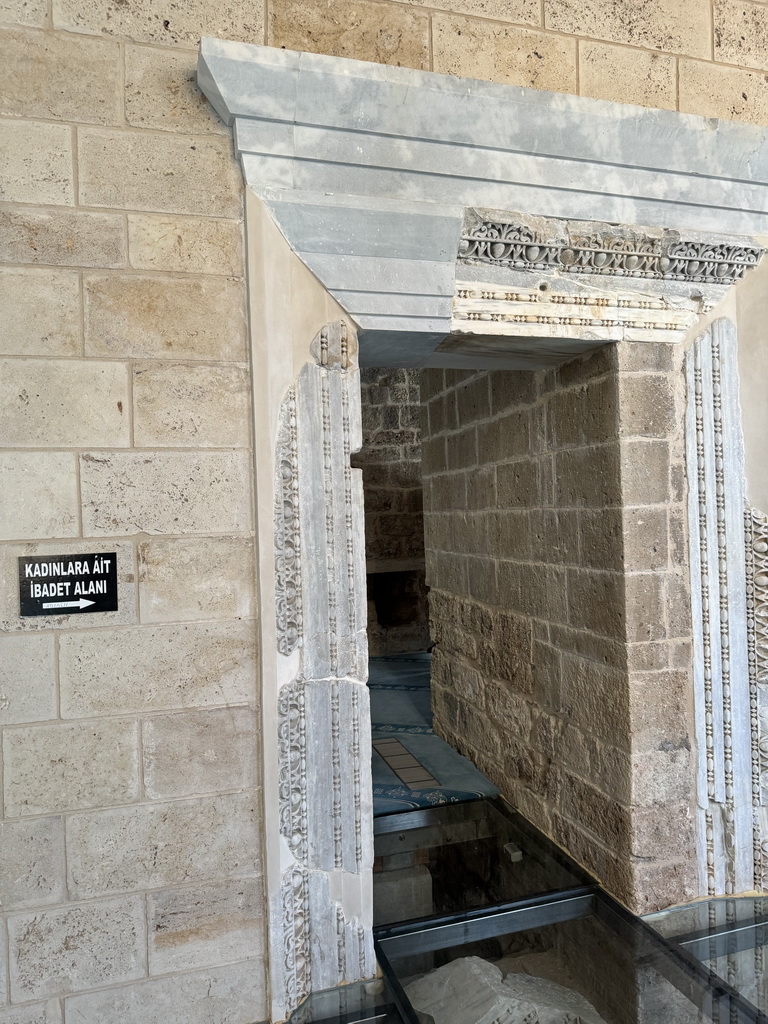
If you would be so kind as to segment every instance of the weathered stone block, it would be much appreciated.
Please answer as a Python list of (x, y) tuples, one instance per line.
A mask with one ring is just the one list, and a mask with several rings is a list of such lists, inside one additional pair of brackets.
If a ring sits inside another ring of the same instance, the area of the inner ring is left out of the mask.
[(579, 95), (622, 103), (633, 103), (655, 108), (676, 110), (676, 59), (670, 55), (582, 40), (579, 44)]
[(675, 401), (672, 381), (668, 376), (659, 374), (645, 374), (634, 376), (624, 376), (619, 380), (620, 424), (620, 434), (625, 437), (642, 436), (664, 438), (673, 432), (676, 424)]
[(631, 813), (629, 809), (611, 797), (568, 772), (563, 772), (562, 811), (582, 827), (589, 829), (610, 849), (618, 853), (626, 852), (630, 842), (631, 828)]
[[(0, 638), (0, 726), (52, 719), (56, 717), (56, 685), (54, 636), (5, 636)], [(16, 571), (12, 578), (16, 599), (18, 574), (17, 562)]]
[(617, 436), (617, 407), (615, 378), (607, 377), (580, 387), (556, 391), (548, 403), (549, 421), (552, 439), (558, 447), (568, 447), (574, 445), (587, 445), (609, 441)]
[(63, 821), (59, 816), (22, 821), (0, 823), (0, 847), (3, 852), (3, 869), (0, 875), (0, 905), (4, 912), (61, 902), (65, 899), (64, 834)]
[(58, 999), (53, 999), (44, 1003), (28, 1004), (23, 1006), (9, 1007), (5, 1009), (0, 1008), (0, 1024), (61, 1024), (62, 1020), (60, 1003)]
[(680, 60), (679, 65), (679, 108), (682, 112), (698, 114), (702, 116), (730, 119), (761, 125), (768, 123), (768, 84), (764, 74), (702, 61)]
[(187, 888), (154, 893), (148, 897), (149, 962), (150, 974), (162, 974), (221, 965), (255, 958), (262, 960), (264, 943), (264, 893), (259, 879), (245, 878), (191, 889)]
[[(123, 624), (132, 624), (137, 622), (133, 549), (133, 544), (123, 541), (101, 541), (89, 539), (85, 541), (54, 541), (45, 543), (5, 544), (0, 549), (0, 630), (26, 631), (47, 630), (64, 627), (83, 629), (101, 628)], [(18, 557), (32, 555), (75, 555), (94, 552), (117, 553), (118, 611), (89, 615), (79, 615), (75, 618), (64, 614), (24, 617), (19, 615), (18, 587)], [(23, 722), (36, 721), (35, 716), (19, 719)], [(52, 718), (57, 715), (45, 715)]]
[(0, 334), (0, 354), (50, 357), (78, 355), (82, 347), (82, 324), (79, 295), (79, 279), (77, 271), (27, 268), (0, 268), (0, 320), (3, 324), (3, 330)]
[(82, 454), (80, 464), (84, 532), (90, 536), (127, 534), (143, 531), (150, 533), (226, 533), (249, 532), (251, 525), (250, 492), (250, 465), (244, 452), (103, 453)]
[(655, 49), (670, 53), (680, 53), (710, 58), (711, 32), (708, 19), (701, 17), (701, 10), (698, 0), (659, 0), (651, 7), (646, 4), (629, 6), (609, 0), (545, 0), (544, 11), (546, 28), (574, 35), (586, 36), (618, 43), (625, 43), (646, 49)]
[(585, 507), (598, 508), (622, 504), (622, 484), (620, 474), (620, 447), (618, 443), (608, 443), (591, 447), (563, 450), (555, 454), (555, 504), (564, 507)]
[(12, 999), (18, 1002), (138, 979), (146, 975), (143, 966), (145, 935), (143, 901), (138, 896), (14, 915), (8, 919), (11, 989)]
[(578, 511), (578, 540), (570, 561), (585, 568), (621, 571), (624, 563), (623, 534), (623, 510), (618, 508), (586, 509)]
[(127, 6), (113, 0), (91, 0), (87, 3), (77, 0), (53, 0), (53, 27), (74, 32), (122, 36), (132, 40), (197, 49), (201, 36), (206, 35), (259, 44), (263, 43), (263, 24), (261, 7), (257, 5), (245, 7), (234, 0), (228, 0), (213, 7), (204, 0), (191, 0), (182, 7), (166, 10), (159, 9), (151, 0), (140, 0)]
[(562, 657), (562, 694), (563, 710), (582, 731), (599, 736), (603, 743), (622, 748), (627, 748), (630, 728), (629, 698), (624, 673), (621, 669), (603, 665), (565, 652)]
[(76, 463), (74, 453), (52, 452), (0, 452), (0, 494), (14, 495), (14, 502), (0, 502), (0, 540), (77, 536), (79, 532)]
[(127, 447), (130, 443), (130, 410), (127, 366), (114, 362), (59, 360), (44, 361), (37, 360), (0, 360), (0, 443), (8, 447), (86, 447), (92, 445), (107, 447)]
[(238, 276), (243, 275), (243, 249), (242, 226), (238, 221), (164, 215), (134, 214), (128, 216), (128, 237), (130, 265), (140, 270), (167, 271), (187, 273)]
[(17, 30), (3, 31), (0, 37), (4, 58), (0, 73), (0, 111), (4, 114), (97, 124), (120, 124), (122, 115), (122, 94), (119, 44), (111, 40), (72, 36), (60, 33)]
[(11, 207), (3, 210), (0, 219), (0, 262), (15, 264), (50, 264), (63, 266), (116, 268), (126, 266), (126, 245), (124, 219), (121, 215), (65, 209), (39, 209), (32, 207)]
[(516, 410), (500, 418), (477, 424), (479, 454), (481, 462), (495, 462), (504, 461), (528, 454), (531, 449), (531, 416), (528, 410), (519, 411)]
[[(147, 627), (102, 632), (98, 636), (84, 633), (62, 636), (60, 642), (60, 674), (62, 717), (69, 718), (122, 712), (162, 710), (252, 703), (255, 698), (255, 631), (252, 622), (234, 622)], [(109, 642), (110, 660), (104, 660), (103, 649)]]
[(670, 498), (670, 466), (669, 447), (666, 442), (649, 440), (622, 441), (620, 450), (621, 482), (624, 505), (646, 505), (658, 503), (666, 503)]
[(161, 135), (139, 132), (84, 128), (78, 132), (79, 200), (84, 205), (143, 211), (201, 214), (235, 218), (242, 216), (241, 176), (231, 152), (231, 140), (222, 138)]
[(714, 29), (715, 37), (714, 56), (717, 61), (729, 64), (768, 70), (768, 11), (762, 5), (738, 0), (714, 0)]
[[(624, 639), (624, 581), (622, 572), (576, 570), (570, 569), (567, 574), (569, 619), (571, 625), (617, 639)], [(627, 617), (631, 619), (632, 612), (627, 609)]]
[(207, 538), (152, 539), (139, 544), (139, 582), (142, 622), (251, 618), (254, 613), (254, 557), (252, 540), (242, 538), (211, 537)]
[(623, 534), (624, 564), (627, 571), (646, 571), (666, 568), (669, 560), (668, 541), (668, 524), (667, 513), (664, 508), (631, 507), (623, 509)]
[(126, 120), (131, 126), (194, 134), (208, 133), (226, 134), (228, 130), (206, 99), (196, 82), (197, 55), (193, 52), (130, 45), (126, 45), (125, 95)]
[(184, 278), (161, 276), (99, 274), (88, 276), (85, 281), (85, 342), (87, 354), (133, 358), (198, 359), (221, 361), (242, 361), (245, 357), (245, 322), (243, 285), (237, 281), (206, 278)]
[(13, 25), (21, 24), (40, 27), (44, 25), (47, 14), (47, 0), (1, 0), (0, 5), (0, 22), (7, 22)]
[(626, 637), (628, 642), (651, 641), (662, 639), (666, 636), (666, 620), (664, 602), (664, 574), (658, 573), (627, 574), (625, 581), (626, 601)]
[(4, 739), (4, 794), (6, 815), (19, 816), (126, 803), (137, 800), (139, 795), (138, 725), (132, 721), (106, 719), (98, 723), (53, 724), (7, 730)]
[(539, 391), (538, 376), (535, 372), (521, 371), (497, 371), (489, 373), (490, 385), (491, 410), (494, 415), (518, 405), (531, 405), (537, 400)]
[(66, 829), (70, 893), (77, 899), (141, 889), (169, 887), (209, 880), (221, 880), (259, 873), (259, 798), (251, 794), (236, 794), (93, 812), (82, 812), (68, 817)]
[(694, 783), (690, 750), (683, 746), (679, 748), (665, 749), (633, 754), (632, 759), (632, 772), (633, 786), (632, 803), (640, 807), (649, 807), (655, 805), (689, 805)]
[(226, 708), (150, 717), (143, 724), (144, 776), (147, 795), (153, 799), (253, 788), (257, 781), (256, 757), (259, 740), (256, 716), (249, 708)]
[[(68, 126), (3, 119), (0, 123), (0, 201), (57, 205), (72, 205), (74, 201), (71, 143), (71, 130)], [(0, 32), (0, 42), (4, 41)]]
[(632, 747), (635, 752), (681, 749), (691, 749), (691, 723), (693, 716), (692, 700), (693, 690), (690, 671), (666, 671), (648, 672), (634, 671), (628, 681), (632, 722)]
[(234, 366), (185, 365), (164, 363), (159, 365), (140, 363), (133, 366), (134, 439), (136, 447), (247, 447), (250, 441), (249, 418), (249, 378), (246, 369)]
[(477, 21), (450, 15), (433, 15), (433, 62), (435, 71), (517, 85), (562, 92), (577, 92), (576, 56), (576, 41), (560, 36), (483, 21)]
[(501, 509), (520, 508), (537, 504), (539, 497), (539, 480), (536, 462), (529, 460), (521, 460), (514, 462), (498, 465), (496, 471), (497, 508)]
[(263, 964), (256, 959), (229, 966), (150, 981), (113, 990), (70, 997), (66, 1003), (68, 1014), (76, 1020), (95, 1022), (113, 1018), (124, 1024), (145, 1024), (151, 1019), (161, 1020), (166, 1024), (246, 1024), (265, 1019), (269, 1013), (266, 998), (267, 987)]
[(403, 7), (396, 7), (369, 0), (334, 0), (333, 5), (307, 4), (301, 0), (276, 0), (269, 6), (268, 45), (303, 51), (316, 52), (386, 64), (424, 69), (429, 69), (429, 19), (427, 14)]

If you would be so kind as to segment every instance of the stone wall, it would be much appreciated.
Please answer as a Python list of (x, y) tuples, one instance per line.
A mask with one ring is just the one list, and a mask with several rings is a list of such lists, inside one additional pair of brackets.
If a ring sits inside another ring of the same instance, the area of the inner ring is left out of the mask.
[(369, 654), (374, 655), (425, 650), (429, 643), (428, 620), (424, 566), (424, 540), (421, 472), (420, 397), (420, 375), (419, 370), (369, 367), (361, 370), (363, 448), (353, 458), (354, 465), (362, 468), (365, 506), (365, 529), (368, 582), (368, 618)]
[[(227, 131), (207, 107), (192, 80), (200, 31), (261, 40), (260, 16), (213, 4), (166, 15), (148, 5), (50, 4), (33, 2), (2, 4), (1, 29), (0, 212), (0, 495), (0, 716), (3, 768), (0, 881), (0, 1022), (99, 1020), (245, 1023), (266, 1017), (265, 992), (250, 410), (243, 260), (242, 187)], [(120, 609), (104, 614), (22, 618), (18, 614), (18, 555), (116, 552)]]
[(640, 912), (695, 896), (692, 815), (693, 795), (690, 618), (686, 581), (682, 350), (672, 345), (637, 344), (608, 347), (549, 373), (426, 371), (422, 382), (427, 417), (424, 444), (427, 569), (433, 637), (433, 696), (438, 731), (480, 767), (521, 811), (597, 875), (611, 892)]

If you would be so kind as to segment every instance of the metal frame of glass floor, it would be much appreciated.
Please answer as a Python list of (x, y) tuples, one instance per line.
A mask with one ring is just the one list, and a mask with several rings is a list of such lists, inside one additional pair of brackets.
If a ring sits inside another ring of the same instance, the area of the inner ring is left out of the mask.
[[(547, 955), (560, 963), (574, 989), (586, 998), (607, 1024), (767, 1024), (768, 955), (765, 959), (766, 982), (762, 977), (763, 950), (768, 944), (768, 898), (705, 901), (640, 920), (615, 901), (584, 870), (502, 800), (497, 798), (384, 816), (375, 820), (374, 940), (382, 978), (311, 995), (291, 1018), (292, 1024), (425, 1024), (405, 994), (411, 980), (464, 955), (491, 959)], [(401, 908), (397, 906), (398, 891), (404, 895)]]

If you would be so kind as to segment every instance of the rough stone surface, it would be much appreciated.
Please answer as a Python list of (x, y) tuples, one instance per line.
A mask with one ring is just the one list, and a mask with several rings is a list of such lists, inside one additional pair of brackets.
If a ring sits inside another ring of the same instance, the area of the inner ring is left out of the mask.
[(130, 126), (196, 134), (201, 133), (226, 134), (227, 128), (211, 108), (196, 84), (196, 53), (129, 45), (126, 48), (126, 69), (125, 96), (126, 118)]
[(590, 41), (580, 41), (579, 46), (579, 90), (582, 95), (623, 103), (634, 103), (657, 108), (676, 109), (676, 62), (670, 55), (633, 49)]
[(47, 13), (47, 3), (43, 0), (3, 0), (0, 4), (0, 22), (7, 22), (14, 25), (19, 24), (43, 27)]
[(0, 540), (12, 540), (22, 538), (73, 537), (78, 535), (79, 523), (76, 478), (76, 454), (63, 452), (0, 453), (0, 494), (14, 494), (14, 502), (0, 502)]
[(155, 1015), (166, 1024), (251, 1024), (267, 1017), (266, 986), (263, 969), (249, 962), (145, 982), (113, 990), (72, 997), (67, 1000), (68, 1014), (75, 1019), (100, 1021), (113, 1016), (124, 1024), (146, 1024), (149, 1015)]
[(224, 795), (72, 815), (67, 820), (68, 879), (70, 891), (76, 899), (142, 889), (166, 888), (170, 886), (255, 874), (259, 871), (258, 798), (252, 795)]
[(555, 91), (576, 92), (576, 41), (564, 37), (483, 21), (472, 21), (447, 15), (434, 15), (433, 23), (434, 69), (439, 72)]
[(71, 131), (68, 126), (4, 120), (0, 124), (0, 201), (60, 205), (72, 205), (74, 200), (71, 148)]
[(56, 357), (78, 355), (82, 347), (82, 322), (79, 297), (79, 279), (76, 271), (32, 268), (0, 268), (0, 318), (4, 328), (0, 336), (0, 354), (8, 355)]
[(0, 908), (6, 912), (61, 902), (65, 899), (64, 840), (63, 820), (57, 816), (24, 821), (0, 823), (0, 842), (3, 853), (3, 872), (0, 876)]
[(365, 60), (385, 64), (427, 69), (429, 65), (429, 17), (421, 11), (367, 0), (325, 0), (309, 5), (299, 0), (275, 0), (269, 7), (269, 44), (290, 49), (322, 53)]
[[(53, 636), (2, 636), (0, 643), (0, 725), (7, 725), (52, 719), (56, 717), (56, 683), (55, 646)], [(17, 583), (17, 562), (16, 567), (16, 577), (12, 582)]]
[(128, 217), (129, 258), (131, 266), (137, 269), (238, 276), (243, 274), (242, 229), (238, 222), (205, 218), (143, 214), (135, 214)]
[(123, 267), (126, 262), (126, 246), (124, 220), (120, 215), (65, 209), (40, 209), (33, 207), (9, 207), (0, 214), (0, 261), (9, 264), (50, 264), (64, 266), (114, 268)]
[(94, 274), (85, 279), (85, 333), (87, 354), (134, 358), (197, 359), (230, 361), (245, 359), (245, 319), (241, 286), (238, 282), (200, 277), (181, 278), (158, 275), (110, 275)]
[(204, 537), (170, 539), (157, 537), (139, 544), (139, 588), (141, 599), (142, 622), (251, 618), (254, 614), (253, 580), (254, 576), (254, 554), (252, 541), (244, 538)]
[[(255, 630), (252, 622), (234, 622), (143, 627), (99, 633), (68, 634), (60, 639), (61, 712), (64, 719), (97, 715), (252, 703), (255, 698)], [(110, 659), (103, 658), (104, 646), (109, 643)]]
[(113, 41), (17, 29), (0, 33), (4, 57), (0, 75), (0, 113), (5, 114), (105, 125), (120, 123), (122, 117), (120, 51), (119, 44)]
[(92, 445), (108, 447), (127, 447), (130, 442), (130, 410), (127, 367), (115, 362), (78, 362), (70, 360), (17, 360), (0, 360), (0, 443), (8, 447), (86, 447)]
[(691, 60), (680, 60), (679, 65), (679, 109), (684, 112), (742, 121), (760, 125), (768, 124), (768, 83), (763, 73)]
[(248, 463), (245, 454), (237, 452), (189, 452), (103, 453), (98, 452), (81, 455), (80, 465), (84, 531), (91, 536), (120, 535), (142, 531), (149, 533), (192, 534), (247, 532), (251, 525), (250, 495), (244, 483), (248, 478)]
[(44, 725), (7, 730), (4, 739), (4, 804), (6, 814), (12, 817), (134, 802), (139, 797), (138, 729), (135, 722), (116, 719), (106, 719), (99, 722)]
[(193, 137), (85, 128), (78, 132), (79, 198), (84, 205), (143, 211), (200, 214), (236, 218), (241, 216), (241, 179), (232, 155), (230, 141), (209, 136)]
[(0, 1008), (0, 1024), (61, 1024), (62, 1019), (59, 999), (53, 999), (44, 1003), (28, 1004), (23, 1006)]
[(253, 711), (246, 708), (225, 708), (151, 717), (143, 723), (144, 778), (147, 795), (152, 799), (186, 796), (252, 788), (257, 779), (257, 722)]
[(157, 365), (138, 363), (133, 366), (134, 437), (138, 447), (248, 447), (250, 440), (249, 417), (249, 379), (245, 369), (233, 366), (186, 365), (174, 363)]
[(714, 0), (714, 58), (725, 63), (763, 69), (768, 69), (768, 11), (763, 5), (742, 0)]
[(19, 1002), (88, 989), (97, 985), (111, 984), (138, 979), (144, 976), (143, 947), (146, 940), (142, 899), (138, 898), (102, 901), (11, 916), (8, 921), (11, 989), (12, 1000)]
[(242, 961), (262, 954), (264, 941), (263, 892), (259, 881), (250, 877), (191, 889), (187, 888), (154, 893), (148, 899), (149, 960), (150, 974), (167, 974), (177, 970), (189, 970)]

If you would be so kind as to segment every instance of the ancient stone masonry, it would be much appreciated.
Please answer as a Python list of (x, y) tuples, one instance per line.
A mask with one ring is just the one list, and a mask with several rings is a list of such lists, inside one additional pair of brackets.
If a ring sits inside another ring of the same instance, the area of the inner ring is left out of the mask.
[(682, 240), (676, 232), (665, 232), (649, 238), (635, 231), (586, 231), (570, 225), (555, 239), (522, 223), (483, 219), (462, 233), (458, 256), (461, 263), (485, 263), (522, 270), (535, 271), (555, 269), (565, 273), (593, 274), (706, 283), (731, 284), (742, 278), (746, 270), (757, 265), (764, 251), (761, 247), (705, 241)]
[[(308, 993), (374, 974), (369, 905), (366, 901), (366, 876), (371, 864), (369, 763), (362, 753), (368, 746), (367, 666), (361, 478), (350, 466), (351, 453), (361, 445), (361, 434), (356, 340), (343, 323), (329, 324), (312, 343), (312, 362), (307, 362), (282, 402), (275, 458), (275, 484), (278, 651), (295, 662), (294, 678), (278, 692), (278, 775), (280, 832), (291, 860), (284, 868), (278, 903), (272, 914), (273, 949), (278, 929), (282, 935), (282, 957), (272, 959), (271, 968), (280, 1013), (286, 1017)], [(356, 915), (348, 913), (340, 896), (341, 888), (353, 881), (361, 891)], [(306, 512), (322, 508), (321, 516)]]

